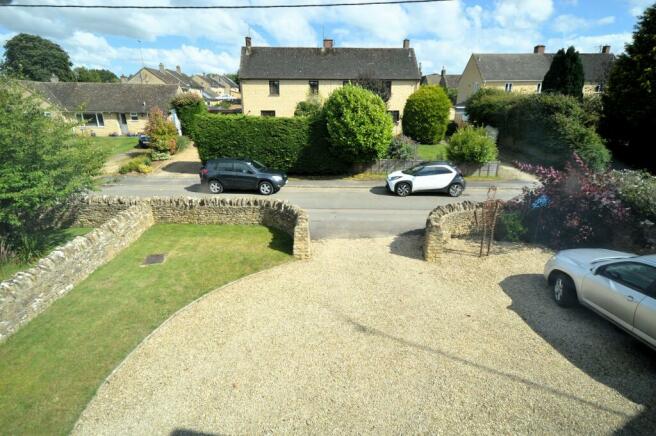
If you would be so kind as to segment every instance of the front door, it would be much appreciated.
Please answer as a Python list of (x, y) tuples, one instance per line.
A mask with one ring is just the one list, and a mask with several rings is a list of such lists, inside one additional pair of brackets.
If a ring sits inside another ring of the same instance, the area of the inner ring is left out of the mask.
[(129, 131), (127, 123), (127, 118), (125, 113), (119, 113), (118, 115), (118, 119), (120, 128), (123, 135), (128, 135)]

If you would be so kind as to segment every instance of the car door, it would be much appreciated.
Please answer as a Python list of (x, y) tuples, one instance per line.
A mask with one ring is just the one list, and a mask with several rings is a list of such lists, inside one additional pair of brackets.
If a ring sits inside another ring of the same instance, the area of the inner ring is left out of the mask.
[(432, 189), (437, 189), (441, 190), (446, 188), (450, 185), (456, 174), (456, 172), (450, 168), (445, 166), (438, 166), (435, 168), (433, 182), (436, 187)]
[(257, 188), (258, 179), (255, 171), (246, 164), (242, 162), (234, 162), (234, 168), (235, 188), (243, 190), (253, 190)]
[(235, 189), (236, 180), (234, 170), (234, 165), (232, 161), (220, 161), (216, 163), (216, 175), (219, 180), (223, 185), (225, 189)]
[(653, 267), (637, 262), (627, 261), (622, 261), (601, 266), (583, 279), (581, 289), (581, 296), (584, 303), (629, 331), (633, 330), (635, 314), (638, 306), (646, 296), (645, 292), (653, 281), (652, 274), (656, 273)]
[(634, 334), (653, 346), (656, 347), (656, 281), (650, 287), (645, 298), (641, 301), (636, 310), (634, 322)]

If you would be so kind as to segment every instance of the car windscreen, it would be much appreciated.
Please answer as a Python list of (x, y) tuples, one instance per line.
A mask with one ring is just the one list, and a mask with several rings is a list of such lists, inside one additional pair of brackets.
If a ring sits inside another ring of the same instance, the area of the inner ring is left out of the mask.
[(267, 168), (266, 166), (259, 162), (258, 161), (252, 160), (251, 163), (257, 170), (263, 170)]
[(420, 171), (426, 166), (424, 165), (417, 165), (415, 166), (410, 168), (402, 171), (404, 174), (413, 175), (417, 174)]

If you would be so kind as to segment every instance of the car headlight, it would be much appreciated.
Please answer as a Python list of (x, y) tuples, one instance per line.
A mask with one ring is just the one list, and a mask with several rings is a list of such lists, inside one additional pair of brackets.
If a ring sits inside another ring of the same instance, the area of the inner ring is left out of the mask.
[(280, 182), (284, 179), (282, 177), (278, 175), (275, 175), (271, 177), (273, 181)]
[(393, 176), (388, 178), (389, 181), (393, 181), (401, 178), (403, 176)]

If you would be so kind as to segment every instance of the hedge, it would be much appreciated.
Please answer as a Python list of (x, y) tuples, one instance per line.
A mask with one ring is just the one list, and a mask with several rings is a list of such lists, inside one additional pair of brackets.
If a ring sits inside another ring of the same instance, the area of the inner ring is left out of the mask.
[(570, 157), (572, 152), (576, 152), (592, 169), (601, 170), (608, 166), (611, 156), (602, 139), (592, 127), (579, 101), (572, 97), (560, 95), (526, 95), (510, 94), (490, 89), (483, 89), (477, 93), (468, 101), (466, 111), (471, 123), (482, 125), (490, 125), (499, 129), (498, 143), (500, 150), (519, 153), (523, 159), (531, 163), (551, 166), (562, 168)]
[(341, 174), (348, 172), (349, 166), (331, 154), (324, 120), (319, 118), (299, 117), (288, 118), (276, 117), (256, 117), (240, 115), (202, 114), (195, 116), (191, 136), (197, 146), (202, 161), (223, 157), (245, 157), (257, 160), (269, 167), (297, 174)]
[(207, 113), (207, 108), (203, 99), (199, 95), (189, 92), (188, 92), (177, 95), (171, 102), (171, 106), (175, 109), (181, 124), (182, 133), (188, 136), (192, 129), (193, 129), (192, 124), (195, 119), (195, 116), (199, 114)]

